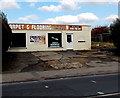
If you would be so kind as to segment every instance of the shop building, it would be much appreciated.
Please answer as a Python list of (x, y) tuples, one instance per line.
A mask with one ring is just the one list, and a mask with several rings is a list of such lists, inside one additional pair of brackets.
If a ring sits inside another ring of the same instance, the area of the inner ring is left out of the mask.
[(12, 24), (10, 23), (9, 25), (12, 30), (13, 35), (12, 38), (11, 47), (10, 45), (9, 51), (13, 52), (38, 51), (58, 51), (75, 50), (90, 50), (91, 48), (91, 27), (88, 25), (64, 25), (54, 24), (56, 25), (50, 24)]

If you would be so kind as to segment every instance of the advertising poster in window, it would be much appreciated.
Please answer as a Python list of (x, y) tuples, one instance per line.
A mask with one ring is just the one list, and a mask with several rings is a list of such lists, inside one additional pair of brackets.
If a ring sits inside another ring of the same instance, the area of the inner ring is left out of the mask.
[(45, 35), (35, 34), (31, 34), (30, 37), (30, 44), (46, 44), (46, 39)]

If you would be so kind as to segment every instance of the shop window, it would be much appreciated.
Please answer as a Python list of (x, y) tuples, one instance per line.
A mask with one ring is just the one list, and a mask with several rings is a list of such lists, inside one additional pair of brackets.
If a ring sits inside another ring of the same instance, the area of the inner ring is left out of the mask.
[(24, 33), (14, 33), (13, 32), (12, 37), (11, 47), (26, 47), (26, 34)]
[(57, 48), (62, 47), (62, 40), (61, 33), (48, 33), (48, 47)]
[(46, 44), (46, 40), (45, 35), (30, 35), (30, 44)]

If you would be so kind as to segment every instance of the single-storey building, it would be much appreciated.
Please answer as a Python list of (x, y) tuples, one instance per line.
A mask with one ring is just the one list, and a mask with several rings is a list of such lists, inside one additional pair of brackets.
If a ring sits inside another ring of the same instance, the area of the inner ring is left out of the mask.
[(16, 52), (39, 51), (58, 51), (75, 50), (90, 50), (91, 48), (91, 27), (88, 25), (69, 25), (51, 24), (20, 24), (10, 23), (9, 25), (12, 30), (13, 35), (12, 37), (12, 41), (10, 47), (8, 51)]

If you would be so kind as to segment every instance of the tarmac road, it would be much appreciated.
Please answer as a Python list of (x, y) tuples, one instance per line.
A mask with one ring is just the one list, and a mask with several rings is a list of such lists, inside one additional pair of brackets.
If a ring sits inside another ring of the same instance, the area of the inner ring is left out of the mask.
[(119, 93), (118, 89), (118, 85), (120, 78), (120, 74), (104, 74), (102, 75), (93, 75), (89, 76), (71, 77), (67, 78), (53, 79), (44, 80), (34, 81), (25, 82), (13, 83), (6, 83), (0, 86), (2, 86), (2, 91), (3, 95), (1, 96), (79, 96), (83, 97), (87, 96), (91, 96), (106, 95), (106, 94), (110, 95), (114, 93)]

